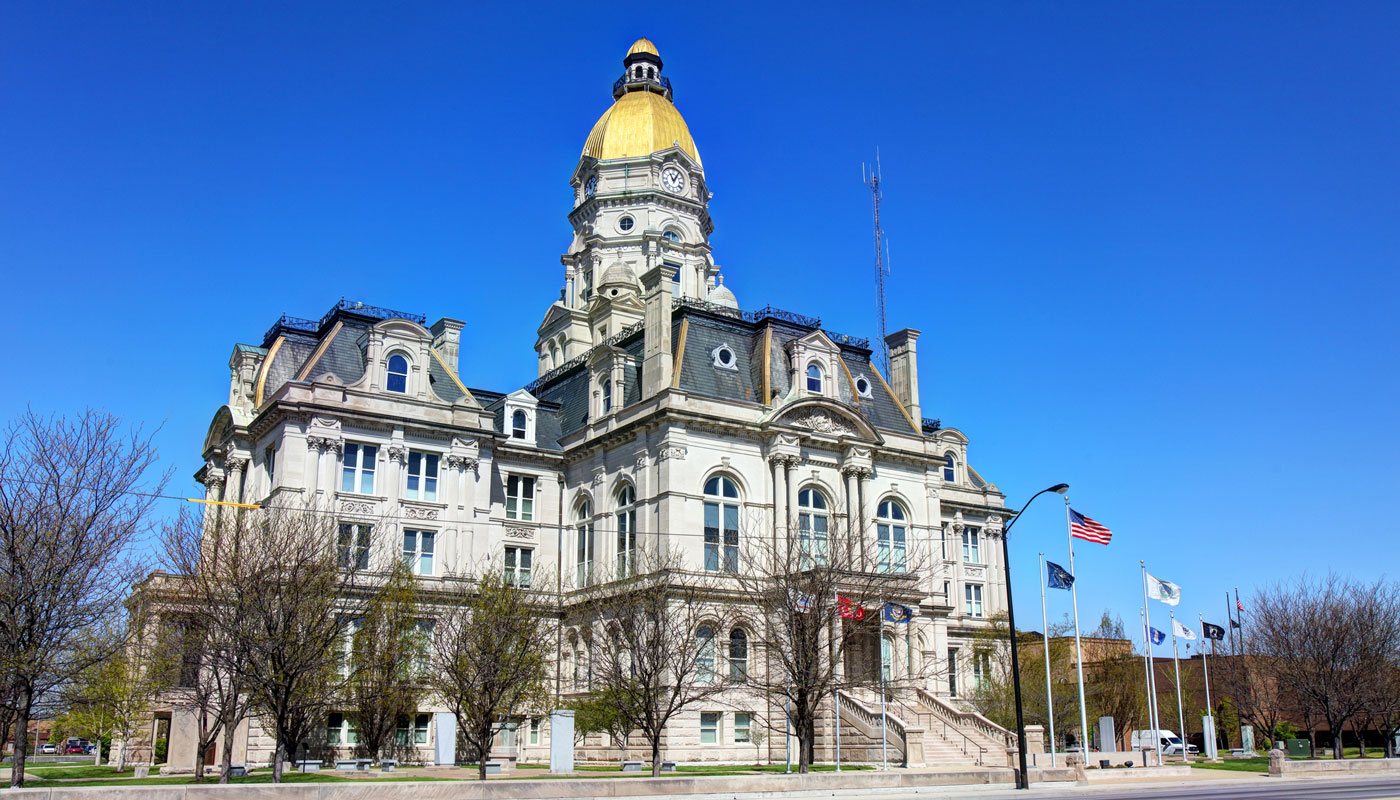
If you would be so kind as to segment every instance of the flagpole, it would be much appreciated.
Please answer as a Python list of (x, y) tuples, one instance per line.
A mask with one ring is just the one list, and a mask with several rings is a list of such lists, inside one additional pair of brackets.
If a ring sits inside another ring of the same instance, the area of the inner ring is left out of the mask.
[[(1208, 657), (1203, 647), (1201, 651), (1202, 656), (1208, 719), (1212, 728), (1210, 741), (1214, 742), (1216, 723), (1215, 725), (1214, 709), (1211, 699), (1211, 687), (1208, 663)], [(1198, 618), (1203, 644), (1206, 639), (1203, 616), (1198, 613)], [(1213, 761), (1218, 757), (1215, 752), (1207, 753)], [(1214, 639), (1211, 638), (1211, 649), (1214, 649)], [(1218, 750), (1218, 743), (1215, 749)]]
[(1140, 608), (1140, 617), (1143, 627), (1145, 648), (1144, 653), (1144, 667), (1145, 687), (1147, 695), (1147, 724), (1155, 727), (1155, 709), (1150, 672), (1150, 631), (1146, 619), (1146, 605)]
[[(1051, 681), (1048, 623), (1046, 603), (1046, 591), (1045, 581), (1042, 579), (1040, 589), (1042, 605), (1043, 637), (1046, 683), (1047, 705), (1051, 763), (1052, 768), (1056, 766), (1055, 729), (1053, 697)], [(1040, 557), (1042, 578), (1045, 578), (1045, 564), (1044, 553), (1040, 552)]]
[[(1230, 592), (1226, 591), (1228, 633), (1231, 655), (1236, 657), (1234, 669), (1238, 670), (1241, 666), (1236, 649), (1235, 631), (1237, 627), (1233, 613), (1230, 607)], [(1239, 737), (1239, 743), (1243, 748), (1243, 740), (1242, 719), (1240, 713), (1239, 686), (1238, 672), (1232, 672), (1230, 681), (1235, 710), (1237, 717), (1237, 725), (1241, 726), (1237, 733)]]
[(1081, 723), (1081, 748), (1087, 764), (1089, 750), (1089, 730), (1087, 726), (1087, 715), (1085, 702), (1083, 662), (1080, 640), (1079, 619), (1077, 605), (1077, 574), (1075, 569), (1072, 530), (1070, 515), (1070, 502), (1066, 496), (1065, 503), (1067, 530), (1067, 539), (1069, 544), (1070, 572), (1075, 579), (1071, 584), (1071, 588), (1075, 634), (1076, 662), (1078, 677), (1078, 689)]
[(1161, 739), (1155, 687), (1155, 659), (1152, 655), (1152, 650), (1149, 601), (1147, 587), (1147, 574), (1145, 568), (1145, 561), (1140, 561), (1143, 585), (1145, 635), (1147, 639), (1149, 679), (1149, 696), (1152, 701), (1151, 710), (1154, 740), (1158, 757), (1158, 766), (1162, 765)]
[(1175, 672), (1176, 691), (1178, 704), (1179, 722), (1181, 729), (1180, 735), (1183, 749), (1182, 756), (1184, 762), (1189, 763), (1189, 756), (1186, 743), (1186, 729), (1184, 721), (1184, 713), (1181, 692), (1179, 662), (1177, 647), (1176, 622), (1174, 616), (1174, 611), (1171, 611), (1173, 656)]
[[(887, 716), (885, 682), (883, 625), (884, 619), (885, 601), (881, 597), (879, 605), (879, 619), (880, 673), (881, 730), (882, 760), (882, 770), (888, 771), (887, 732)], [(894, 653), (892, 644), (890, 654), (890, 672), (893, 672)]]
[[(839, 694), (840, 688), (840, 665), (838, 660), (833, 666), (833, 674), (836, 679), (833, 695), (835, 758), (835, 771), (841, 771), (841, 749), (840, 726)], [(840, 611), (840, 601), (837, 589), (833, 588), (834, 607), (837, 611), (833, 618), (831, 634), (833, 638), (832, 645), (833, 656), (837, 654), (836, 642), (841, 618)]]

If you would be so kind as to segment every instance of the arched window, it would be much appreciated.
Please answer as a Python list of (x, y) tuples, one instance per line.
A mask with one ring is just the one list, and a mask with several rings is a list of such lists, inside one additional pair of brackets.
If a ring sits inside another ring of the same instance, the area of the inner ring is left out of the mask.
[(575, 584), (576, 588), (582, 588), (592, 584), (592, 568), (594, 549), (594, 524), (589, 501), (585, 498), (576, 506), (576, 563)]
[(744, 681), (747, 677), (748, 653), (748, 641), (746, 632), (742, 629), (736, 627), (731, 630), (729, 636), (729, 676), (732, 681)]
[(888, 684), (893, 678), (894, 640), (887, 635), (881, 637), (881, 681)]
[(635, 490), (628, 484), (618, 491), (616, 498), (617, 512), (617, 566), (617, 578), (627, 578), (636, 570), (636, 523)]
[(945, 464), (943, 470), (943, 480), (946, 482), (955, 482), (956, 478), (956, 456), (954, 452), (949, 451), (945, 453)]
[(813, 363), (808, 366), (806, 372), (806, 379), (807, 391), (814, 393), (821, 393), (823, 385), (823, 372), (821, 368), (818, 364)]
[(613, 399), (612, 383), (610, 379), (604, 379), (601, 385), (601, 389), (603, 409), (603, 414), (612, 411)]
[(798, 522), (800, 551), (804, 568), (813, 565), (823, 565), (827, 563), (827, 547), (829, 523), (828, 502), (821, 490), (811, 487), (801, 489), (798, 496)]
[(877, 559), (878, 571), (886, 573), (892, 572), (901, 573), (906, 570), (907, 513), (899, 503), (890, 499), (880, 501), (877, 511)]
[(525, 440), (527, 433), (527, 415), (524, 410), (518, 409), (513, 412), (512, 419), (512, 438)]
[(386, 389), (391, 392), (406, 393), (408, 372), (408, 361), (404, 356), (396, 353), (390, 356), (387, 363), (387, 372)]
[(665, 230), (662, 235), (664, 239), (678, 244), (681, 240), (680, 234), (673, 230)]
[(704, 488), (704, 561), (706, 571), (737, 572), (739, 536), (738, 526), (739, 512), (738, 492), (734, 481), (727, 476), (717, 475), (706, 481)]
[(702, 625), (697, 629), (696, 636), (697, 655), (696, 676), (697, 682), (704, 684), (713, 683), (716, 677), (715, 666), (715, 638), (713, 628), (707, 625)]

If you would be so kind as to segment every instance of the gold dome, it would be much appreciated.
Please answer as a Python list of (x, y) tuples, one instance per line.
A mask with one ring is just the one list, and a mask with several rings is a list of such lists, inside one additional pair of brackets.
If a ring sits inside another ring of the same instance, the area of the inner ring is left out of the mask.
[(648, 39), (644, 37), (638, 39), (631, 47), (627, 54), (629, 56), (641, 53), (649, 54), (659, 58), (659, 53), (653, 43)]
[[(677, 145), (699, 164), (701, 160), (686, 123), (678, 111), (668, 99), (651, 91), (633, 91), (622, 95), (600, 118), (591, 131), (583, 149), (583, 154), (599, 160), (643, 156)], [(634, 50), (643, 44), (650, 45), (644, 38), (633, 46)]]

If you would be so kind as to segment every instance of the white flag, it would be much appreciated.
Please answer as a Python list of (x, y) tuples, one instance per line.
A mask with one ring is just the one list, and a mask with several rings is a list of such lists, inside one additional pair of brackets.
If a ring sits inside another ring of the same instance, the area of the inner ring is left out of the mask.
[(1147, 573), (1147, 593), (1149, 598), (1158, 600), (1172, 606), (1178, 605), (1181, 598), (1181, 590), (1179, 586), (1171, 582), (1157, 578)]
[(1173, 624), (1174, 632), (1177, 637), (1188, 641), (1192, 641), (1196, 639), (1194, 632), (1189, 628), (1177, 620), (1173, 619)]

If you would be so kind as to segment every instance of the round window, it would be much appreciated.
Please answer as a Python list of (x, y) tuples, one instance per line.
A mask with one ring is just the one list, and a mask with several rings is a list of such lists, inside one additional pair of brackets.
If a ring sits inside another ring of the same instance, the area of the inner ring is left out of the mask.
[(718, 354), (718, 358), (721, 363), (726, 365), (732, 362), (733, 358), (733, 352), (726, 348), (722, 348)]
[(870, 386), (867, 380), (862, 377), (856, 381), (856, 386), (859, 393), (863, 395), (869, 393)]
[(635, 223), (633, 218), (629, 216), (624, 216), (619, 221), (618, 225), (621, 231), (630, 231), (633, 227)]

